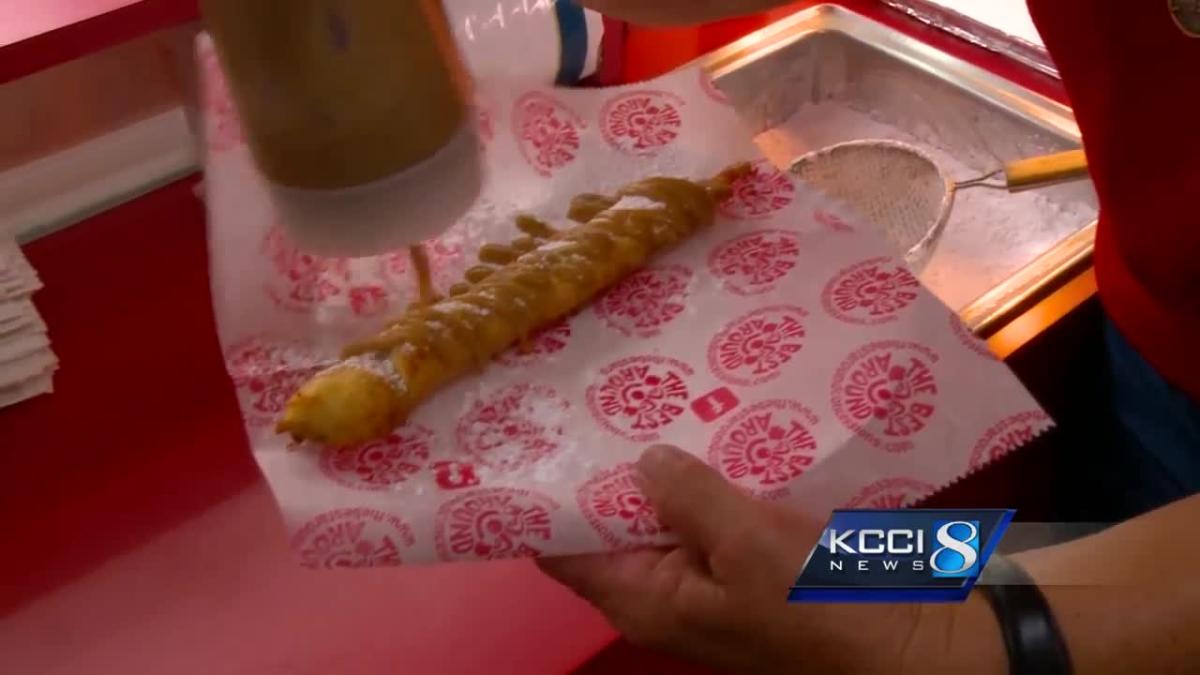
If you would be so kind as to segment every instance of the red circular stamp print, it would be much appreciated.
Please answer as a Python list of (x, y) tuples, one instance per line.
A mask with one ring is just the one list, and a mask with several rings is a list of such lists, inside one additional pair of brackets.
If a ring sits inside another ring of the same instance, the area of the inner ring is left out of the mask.
[(594, 476), (581, 486), (577, 493), (577, 502), (586, 519), (605, 542), (614, 549), (626, 549), (666, 543), (668, 530), (659, 520), (657, 514), (640, 488), (632, 464), (622, 464)]
[(994, 362), (997, 358), (989, 348), (986, 342), (981, 339), (970, 331), (957, 313), (951, 312), (949, 317), (951, 329), (961, 343), (971, 351)]
[(321, 454), (320, 461), (321, 470), (335, 482), (352, 488), (366, 490), (386, 490), (411, 478), (423, 469), (430, 456), (432, 432), (420, 426), (411, 426), (400, 429), (383, 439), (362, 444), (338, 447), (325, 447)]
[(740, 412), (723, 426), (713, 438), (708, 451), (708, 462), (720, 471), (727, 479), (763, 498), (777, 498), (787, 495), (789, 483), (803, 474), (814, 462), (819, 447), (811, 430), (818, 420), (811, 411), (797, 403), (780, 400), (769, 400), (754, 405)]
[(712, 99), (720, 103), (728, 105), (730, 102), (727, 96), (713, 83), (712, 79), (703, 68), (697, 70), (701, 89)]
[(548, 497), (531, 491), (505, 488), (491, 488), (471, 491), (444, 503), (437, 512), (435, 531), (435, 547), (441, 560), (448, 562), (466, 560), (489, 560), (539, 556), (553, 534), (553, 513), (559, 509), (559, 504)]
[(562, 320), (534, 333), (524, 344), (520, 344), (496, 357), (496, 361), (504, 365), (513, 367), (528, 366), (565, 349), (572, 334), (572, 329), (569, 322)]
[(816, 222), (835, 232), (855, 232), (854, 228), (838, 216), (830, 212), (820, 209), (814, 211), (813, 217)]
[(685, 310), (684, 302), (690, 290), (692, 272), (686, 267), (677, 265), (640, 270), (628, 277), (604, 295), (595, 305), (595, 311), (610, 327), (627, 336), (650, 337), (660, 334), (663, 328)]
[(989, 429), (973, 447), (968, 470), (973, 471), (982, 467), (1025, 445), (1052, 427), (1054, 423), (1047, 414), (1039, 410), (1019, 413), (1004, 419)]
[(822, 293), (822, 304), (830, 315), (847, 323), (863, 325), (875, 325), (895, 321), (904, 310), (912, 305), (919, 297), (920, 285), (917, 279), (902, 263), (888, 257), (880, 257), (861, 262), (840, 271), (825, 287)]
[(481, 483), (474, 465), (469, 463), (450, 460), (434, 462), (431, 467), (433, 471), (436, 484), (443, 490), (455, 490), (477, 486)]
[(483, 399), (477, 400), (458, 422), (456, 436), (459, 449), (480, 464), (499, 470), (512, 470), (540, 460), (558, 450), (563, 438), (569, 404), (552, 389), (541, 385), (518, 384), (503, 388)]
[(203, 80), (204, 105), (206, 110), (205, 123), (205, 140), (210, 151), (223, 152), (239, 145), (243, 142), (244, 135), (238, 111), (230, 92), (215, 50), (210, 44), (202, 50), (199, 61)]
[(324, 569), (393, 566), (402, 564), (401, 554), (404, 549), (412, 546), (415, 540), (410, 527), (399, 518), (378, 510), (365, 508), (346, 508), (323, 513), (304, 525), (293, 537), (292, 546), (306, 567)]
[(845, 504), (846, 509), (891, 509), (904, 508), (912, 505), (935, 491), (936, 487), (928, 483), (908, 478), (890, 478), (875, 482), (865, 487)]
[(891, 452), (904, 452), (914, 448), (912, 438), (925, 428), (936, 409), (938, 390), (933, 366), (940, 359), (931, 349), (915, 343), (896, 341), (884, 341), (867, 345), (853, 353), (841, 364), (835, 374), (832, 389), (832, 404), (836, 415), (844, 425), (875, 446)]
[(587, 389), (587, 400), (590, 411), (599, 424), (612, 433), (635, 442), (651, 442), (659, 439), (661, 430), (670, 425), (686, 411), (690, 397), (688, 379), (695, 373), (691, 367), (678, 360), (654, 356), (639, 356), (619, 360), (600, 371), (600, 380)]
[(748, 219), (767, 218), (791, 204), (795, 195), (795, 187), (789, 175), (777, 169), (765, 160), (758, 160), (752, 164), (752, 172), (737, 179), (732, 186), (732, 195), (719, 205), (719, 212), (728, 217), (738, 219)]
[(710, 271), (721, 280), (726, 289), (736, 294), (746, 296), (764, 293), (774, 289), (777, 283), (792, 272), (797, 264), (800, 253), (799, 237), (796, 233), (785, 230), (762, 230), (739, 236), (722, 244), (712, 251), (708, 260)]
[(759, 309), (733, 321), (714, 337), (708, 348), (708, 361), (712, 373), (727, 383), (748, 386), (764, 383), (777, 377), (785, 365), (802, 349), (805, 336), (804, 320), (808, 312), (798, 307), (781, 305)]
[(281, 227), (275, 226), (266, 232), (261, 251), (270, 261), (275, 274), (266, 287), (266, 293), (275, 305), (286, 310), (304, 313), (313, 312), (318, 306), (347, 307), (355, 316), (375, 316), (388, 309), (392, 297), (378, 271), (373, 269), (366, 273), (355, 266), (364, 262), (340, 258), (329, 258), (313, 255), (300, 250), (289, 240)]
[(324, 367), (325, 363), (301, 348), (251, 338), (233, 347), (226, 353), (226, 366), (237, 392), (245, 420), (253, 427), (272, 427), (294, 393), (307, 379)]
[(546, 176), (574, 161), (581, 146), (581, 131), (586, 125), (574, 112), (552, 97), (536, 92), (530, 92), (520, 97), (514, 105), (513, 122), (513, 131), (523, 156), (533, 169), (541, 175)]
[(639, 156), (653, 155), (669, 145), (678, 137), (683, 124), (683, 119), (680, 111), (686, 103), (679, 97), (663, 91), (635, 91), (618, 95), (605, 104), (600, 113), (602, 135), (611, 146), (624, 153)]

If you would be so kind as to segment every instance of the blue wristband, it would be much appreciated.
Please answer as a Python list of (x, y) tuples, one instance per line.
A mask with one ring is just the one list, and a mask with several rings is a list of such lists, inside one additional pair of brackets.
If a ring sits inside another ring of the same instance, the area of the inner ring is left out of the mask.
[(560, 33), (561, 45), (559, 69), (555, 81), (556, 86), (573, 86), (582, 79), (588, 53), (588, 29), (584, 9), (569, 0), (556, 0), (555, 11)]

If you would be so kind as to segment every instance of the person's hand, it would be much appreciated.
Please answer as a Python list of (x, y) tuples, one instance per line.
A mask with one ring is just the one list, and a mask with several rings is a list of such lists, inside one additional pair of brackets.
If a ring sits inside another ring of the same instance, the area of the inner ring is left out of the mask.
[(790, 0), (580, 0), (581, 4), (609, 16), (642, 25), (684, 25), (697, 24), (732, 17), (753, 14), (787, 4)]
[(819, 525), (779, 506), (755, 500), (727, 482), (707, 465), (675, 447), (658, 446), (647, 451), (638, 464), (643, 489), (664, 524), (676, 533), (682, 544), (674, 548), (545, 559), (538, 562), (541, 569), (595, 605), (631, 642), (663, 648), (703, 662), (739, 672), (903, 672), (910, 654), (931, 647), (912, 639), (924, 612), (915, 605), (787, 605), (788, 591), (820, 533)]

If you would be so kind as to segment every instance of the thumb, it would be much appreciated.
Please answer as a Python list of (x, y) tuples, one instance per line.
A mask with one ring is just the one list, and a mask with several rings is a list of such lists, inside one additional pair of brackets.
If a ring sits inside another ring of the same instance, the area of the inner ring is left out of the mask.
[(707, 553), (713, 551), (719, 540), (733, 529), (753, 520), (756, 505), (752, 498), (728, 482), (716, 471), (695, 457), (675, 447), (661, 445), (648, 448), (636, 465), (642, 477), (642, 488), (664, 524), (676, 531), (686, 543), (694, 545)]

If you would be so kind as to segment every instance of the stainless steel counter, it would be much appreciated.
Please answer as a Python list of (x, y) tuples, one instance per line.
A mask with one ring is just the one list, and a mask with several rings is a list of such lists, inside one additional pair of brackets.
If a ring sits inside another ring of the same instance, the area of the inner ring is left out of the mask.
[[(820, 5), (773, 24), (703, 59), (715, 82), (751, 127), (764, 154), (783, 169), (804, 152), (838, 142), (863, 138), (888, 138), (907, 141), (927, 151), (954, 179), (964, 179), (999, 168), (1006, 161), (1079, 147), (1079, 132), (1069, 108), (879, 24), (834, 5)], [(948, 305), (958, 310), (971, 328), (986, 337), (1005, 325), (1033, 302), (1049, 294), (1089, 262), (1098, 207), (1092, 185), (1087, 181), (1014, 195), (989, 190), (960, 192), (948, 223), (930, 259), (917, 271), (925, 284)]]

